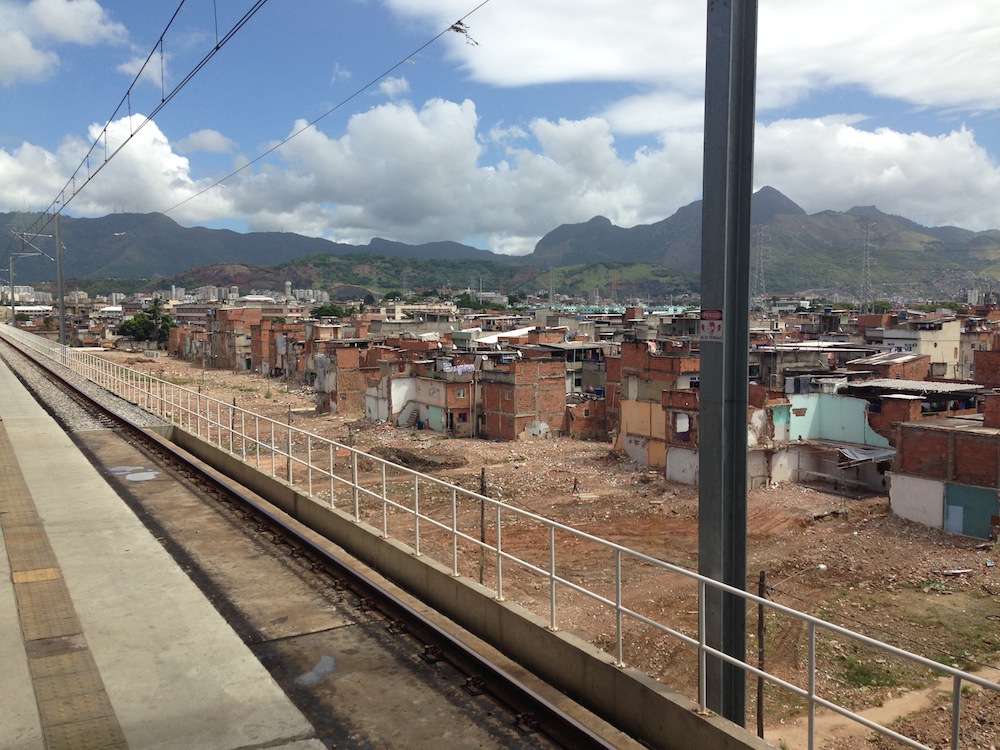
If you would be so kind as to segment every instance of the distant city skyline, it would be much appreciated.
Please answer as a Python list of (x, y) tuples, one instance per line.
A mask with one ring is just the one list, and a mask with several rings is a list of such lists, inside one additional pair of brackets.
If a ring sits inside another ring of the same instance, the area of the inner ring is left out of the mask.
[[(266, 4), (142, 130), (135, 130), (253, 4), (248, 0), (226, 9), (204, 0), (186, 2), (159, 47), (155, 43), (177, 6), (172, 3), (129, 3), (122, 0), (0, 0), (0, 211), (41, 210), (59, 196), (95, 138), (101, 141), (70, 190), (134, 133), (120, 153), (68, 203), (69, 216), (166, 211), (178, 223), (260, 231), (290, 231), (359, 245), (376, 236), (411, 243), (450, 239), (503, 253), (524, 254), (552, 227), (601, 215), (624, 227), (660, 221), (700, 196), (706, 2), (629, 0), (613, 4), (587, 0), (490, 0), (482, 4), (446, 0), (389, 0), (377, 2)], [(993, 79), (1000, 60), (1000, 5), (963, 0), (950, 3), (760, 0), (755, 186), (772, 185), (809, 212), (870, 204), (929, 226), (954, 225), (976, 230), (1000, 227), (1000, 90)], [(105, 132), (101, 130), (154, 46), (151, 63)], [(301, 134), (217, 187), (211, 185), (305, 127)]]

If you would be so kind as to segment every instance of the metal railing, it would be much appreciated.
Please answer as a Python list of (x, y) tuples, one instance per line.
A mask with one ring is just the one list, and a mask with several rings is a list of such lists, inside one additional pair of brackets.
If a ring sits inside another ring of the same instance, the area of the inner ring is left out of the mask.
[[(2, 337), (226, 451), (298, 489), (315, 502), (349, 511), (356, 522), (365, 522), (412, 547), (414, 555), (433, 555), (455, 575), (477, 579), (501, 601), (511, 594), (555, 629), (566, 627), (559, 605), (569, 597), (582, 597), (612, 622), (613, 636), (603, 644), (618, 666), (624, 666), (626, 653), (641, 651), (635, 632), (643, 627), (697, 650), (698, 671), (697, 702), (706, 710), (705, 660), (713, 655), (806, 701), (809, 750), (814, 749), (816, 710), (822, 707), (914, 749), (931, 750), (928, 746), (894, 731), (818, 694), (818, 636), (839, 637), (915, 666), (949, 676), (952, 681), (951, 712), (951, 748), (960, 749), (960, 718), (963, 685), (1000, 692), (1000, 685), (963, 670), (912, 653), (750, 593), (720, 583), (651, 556), (309, 432), (289, 423), (278, 421), (110, 361), (99, 354), (66, 347), (17, 329), (0, 325)], [(713, 649), (706, 643), (705, 604), (708, 587), (718, 588), (767, 610), (795, 620), (805, 629), (806, 653), (804, 686)], [(697, 598), (697, 622), (690, 633), (642, 612), (639, 605), (628, 601), (629, 580), (648, 572), (679, 576)], [(592, 561), (602, 554), (608, 558), (608, 571), (599, 575), (576, 574), (559, 566), (568, 545)], [(505, 531), (517, 533), (517, 543), (505, 542)]]

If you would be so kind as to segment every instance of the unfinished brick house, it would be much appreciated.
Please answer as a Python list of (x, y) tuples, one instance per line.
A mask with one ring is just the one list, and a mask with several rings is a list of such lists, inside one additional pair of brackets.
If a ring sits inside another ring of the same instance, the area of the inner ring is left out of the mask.
[(512, 356), (496, 361), (489, 359), (483, 363), (479, 375), (482, 404), (479, 434), (483, 437), (505, 440), (515, 440), (530, 437), (544, 437), (562, 434), (566, 411), (565, 358), (526, 356), (522, 358)]
[[(690, 343), (633, 341), (622, 343), (620, 357), (608, 356), (606, 363), (609, 431), (615, 431), (615, 449), (622, 451), (641, 464), (667, 469), (668, 477), (693, 484), (697, 473), (697, 447), (682, 439), (675, 441), (673, 437), (691, 423), (688, 409), (664, 411), (665, 392), (689, 391), (697, 383), (700, 370), (700, 356)], [(668, 467), (668, 443), (684, 443), (672, 460), (676, 465)]]
[(890, 503), (893, 512), (907, 519), (955, 533), (986, 539), (996, 537), (1000, 519), (1000, 393), (985, 395), (984, 412), (981, 416), (952, 417), (901, 424), (897, 456), (891, 480)]
[(461, 357), (412, 360), (381, 360), (378, 378), (369, 378), (365, 396), (365, 414), (370, 419), (390, 422), (398, 426), (425, 428), (459, 437), (476, 437), (478, 404), (474, 359), (472, 355)]

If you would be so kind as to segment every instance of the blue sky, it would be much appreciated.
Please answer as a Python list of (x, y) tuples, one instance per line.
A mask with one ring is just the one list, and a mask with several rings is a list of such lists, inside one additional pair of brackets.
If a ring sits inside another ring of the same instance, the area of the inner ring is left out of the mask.
[[(373, 235), (411, 243), (455, 239), (503, 253), (526, 253), (552, 228), (603, 214), (621, 227), (656, 222), (700, 196), (706, 3), (692, 0), (385, 0), (268, 2), (144, 128), (128, 136), (253, 4), (253, 0), (187, 0), (163, 38), (162, 59), (156, 43), (178, 5), (158, 0), (0, 0), (0, 211), (40, 210), (66, 194), (68, 216), (160, 211), (184, 225), (292, 231), (348, 243), (366, 243)], [(755, 185), (772, 185), (810, 212), (868, 204), (928, 224), (1000, 229), (1000, 86), (1000, 2), (912, 0), (760, 0)], [(215, 187), (216, 182), (331, 110), (335, 110), (278, 149)], [(143, 61), (155, 46), (154, 59), (122, 110), (114, 113)], [(103, 162), (103, 142), (127, 145), (84, 186), (87, 171)], [(71, 181), (95, 138), (102, 145)], [(462, 18), (468, 34), (445, 31)]]

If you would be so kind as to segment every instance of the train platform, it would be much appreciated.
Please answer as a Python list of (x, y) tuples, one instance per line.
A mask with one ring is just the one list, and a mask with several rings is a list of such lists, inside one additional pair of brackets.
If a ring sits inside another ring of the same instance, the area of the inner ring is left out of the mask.
[(283, 748), (290, 750), (323, 750), (314, 730), (244, 643), (60, 428), (0, 360), (0, 696), (0, 746), (8, 750), (116, 748), (196, 749)]

